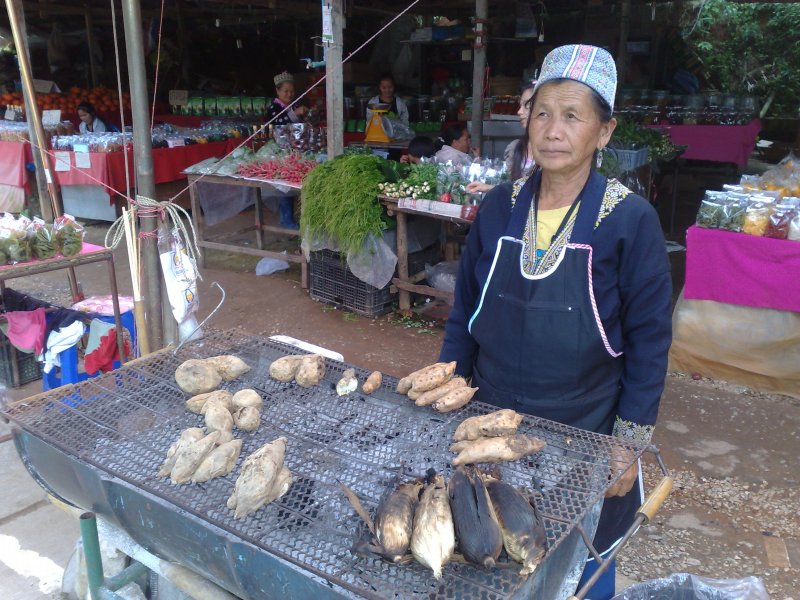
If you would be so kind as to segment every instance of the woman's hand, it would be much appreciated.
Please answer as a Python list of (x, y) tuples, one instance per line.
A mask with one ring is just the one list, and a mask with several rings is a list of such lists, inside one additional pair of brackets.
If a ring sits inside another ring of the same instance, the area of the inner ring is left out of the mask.
[(471, 150), (474, 158), (475, 160), (480, 159), (481, 155), (481, 153), (480, 148), (474, 146)]
[(405, 164), (409, 164), (410, 162), (410, 157), (408, 154), (404, 154), (400, 156), (399, 162)]
[(295, 108), (293, 108), (294, 113), (299, 117), (305, 116), (308, 112), (309, 109), (305, 106), (299, 106)]
[(624, 496), (631, 490), (638, 476), (638, 461), (634, 461), (635, 455), (631, 450), (616, 447), (613, 451), (613, 454), (610, 462), (611, 472), (610, 476), (627, 465), (630, 465), (615, 484), (609, 488), (605, 493), (605, 497)]
[(474, 181), (469, 183), (466, 187), (466, 191), (472, 194), (479, 193), (484, 193), (488, 192), (494, 188), (495, 186), (478, 181)]

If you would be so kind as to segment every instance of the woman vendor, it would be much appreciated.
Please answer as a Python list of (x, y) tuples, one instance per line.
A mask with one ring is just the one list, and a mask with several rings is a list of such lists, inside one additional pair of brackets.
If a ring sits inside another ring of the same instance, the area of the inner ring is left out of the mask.
[[(396, 96), (396, 85), (393, 76), (387, 73), (382, 75), (379, 81), (379, 94), (371, 98), (368, 105), (383, 103), (389, 105), (388, 113), (386, 116), (399, 119), (408, 127), (409, 121), (409, 112), (406, 104), (400, 97)], [(368, 122), (372, 115), (372, 111), (367, 108), (366, 119)]]
[[(302, 122), (308, 111), (306, 106), (293, 106), (295, 92), (294, 77), (289, 73), (285, 71), (274, 77), (276, 96), (267, 111), (267, 123), (274, 125), (285, 125)], [(294, 218), (294, 198), (290, 196), (280, 197), (279, 206), (279, 225), (287, 229), (298, 230), (299, 226)]]
[[(491, 190), (481, 205), (461, 259), (453, 308), (447, 322), (440, 361), (458, 361), (458, 373), (471, 378), (479, 400), (595, 432), (631, 440), (648, 441), (652, 434), (664, 385), (671, 334), (671, 275), (658, 215), (648, 202), (613, 179), (608, 180), (594, 169), (617, 124), (612, 115), (617, 80), (614, 60), (607, 51), (583, 44), (555, 48), (546, 57), (534, 91), (528, 130), (532, 157), (542, 170)], [(642, 500), (635, 463), (608, 489), (594, 543), (604, 557), (628, 528)], [(609, 598), (614, 594), (614, 566), (588, 592), (593, 600)], [(597, 568), (594, 560), (588, 561), (581, 586)], [(632, 456), (619, 456), (620, 464), (631, 464)]]
[(437, 161), (441, 163), (445, 163), (449, 162), (456, 166), (466, 166), (480, 158), (480, 149), (475, 147), (471, 148), (472, 152), (470, 155), (470, 147), (471, 137), (465, 124), (459, 123), (453, 123), (446, 126), (434, 143), (434, 148), (436, 152), (434, 156)]
[(98, 116), (94, 107), (90, 102), (81, 102), (76, 109), (80, 120), (79, 131), (81, 134), (92, 133), (100, 133), (107, 132), (108, 128), (105, 122)]

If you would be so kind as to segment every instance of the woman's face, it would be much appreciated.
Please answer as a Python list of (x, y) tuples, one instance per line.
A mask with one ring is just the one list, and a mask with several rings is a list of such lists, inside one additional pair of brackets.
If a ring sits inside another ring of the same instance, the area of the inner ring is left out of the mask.
[(379, 85), (380, 97), (386, 100), (393, 100), (395, 91), (395, 86), (393, 80), (385, 79), (380, 81)]
[(453, 140), (452, 147), (464, 153), (468, 153), (470, 149), (470, 135), (467, 129), (465, 128), (460, 138)]
[(604, 124), (598, 117), (590, 88), (582, 83), (572, 81), (548, 83), (539, 88), (531, 112), (530, 123), (528, 129), (533, 158), (543, 171), (568, 174), (586, 167), (592, 160), (594, 152), (607, 144), (616, 125), (616, 119)]
[(91, 114), (83, 109), (79, 109), (77, 112), (79, 117), (81, 121), (89, 125), (93, 122), (93, 118)]
[(528, 119), (530, 112), (530, 107), (528, 104), (533, 95), (533, 89), (526, 89), (521, 95), (517, 113), (520, 123), (523, 128), (527, 127)]
[(277, 95), (281, 102), (285, 104), (290, 104), (295, 96), (295, 87), (293, 82), (283, 82), (280, 86), (276, 88)]

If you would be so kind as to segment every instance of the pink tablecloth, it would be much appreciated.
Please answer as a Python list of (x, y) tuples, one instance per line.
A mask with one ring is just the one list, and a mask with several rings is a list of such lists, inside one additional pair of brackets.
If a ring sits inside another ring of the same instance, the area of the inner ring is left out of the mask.
[[(232, 139), (225, 141), (171, 148), (157, 148), (152, 150), (155, 182), (157, 184), (180, 180), (187, 177), (181, 172), (188, 167), (210, 157), (223, 157), (232, 151), (241, 140)], [(70, 166), (69, 171), (56, 171), (56, 179), (60, 185), (99, 185), (98, 180), (124, 194), (125, 188), (125, 163), (122, 151), (105, 153), (90, 153), (91, 168), (79, 168), (75, 166), (75, 157), (73, 152), (69, 152)], [(130, 179), (132, 186), (135, 178), (133, 155), (129, 149), (128, 154), (128, 164)]]
[(684, 145), (688, 147), (681, 157), (688, 159), (730, 163), (734, 163), (742, 167), (746, 166), (748, 159), (754, 150), (761, 124), (757, 118), (745, 125), (678, 125), (656, 126), (669, 134), (671, 141), (677, 145)]
[(0, 183), (17, 187), (22, 187), (29, 191), (29, 182), (27, 172), (25, 168), (26, 163), (32, 161), (32, 157), (30, 145), (22, 142), (14, 142), (0, 141)]
[(730, 304), (800, 312), (800, 241), (780, 240), (693, 226), (687, 232), (686, 281), (684, 295), (686, 299), (715, 301)]

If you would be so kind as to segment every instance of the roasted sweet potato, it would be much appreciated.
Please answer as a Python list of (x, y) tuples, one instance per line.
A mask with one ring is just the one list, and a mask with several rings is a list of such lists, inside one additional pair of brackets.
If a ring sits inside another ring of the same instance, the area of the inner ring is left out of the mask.
[(362, 387), (362, 391), (367, 394), (372, 394), (380, 388), (382, 381), (382, 374), (378, 371), (373, 371), (368, 377)]
[(295, 376), (295, 380), (298, 385), (307, 388), (311, 387), (320, 383), (325, 373), (325, 360), (323, 356), (315, 354), (305, 356), (302, 360)]
[[(452, 391), (462, 387), (466, 387), (467, 383), (463, 377), (457, 376), (440, 386), (432, 390), (425, 392), (414, 398), (415, 402), (418, 406), (429, 406)], [(411, 392), (409, 392), (409, 397), (411, 397)]]
[(452, 411), (462, 407), (467, 404), (478, 390), (478, 388), (460, 387), (452, 390), (442, 397), (432, 403), (432, 407), (439, 412), (444, 413)]
[(541, 450), (546, 444), (543, 440), (530, 436), (517, 434), (505, 437), (483, 438), (473, 441), (461, 449), (459, 454), (453, 461), (453, 465), (460, 465), (493, 462), (513, 461)]
[(300, 364), (305, 355), (290, 355), (279, 358), (272, 363), (269, 368), (269, 374), (272, 378), (285, 383), (293, 380), (300, 366)]
[(219, 356), (211, 357), (205, 360), (212, 365), (217, 370), (224, 381), (231, 381), (248, 372), (250, 368), (243, 360), (236, 356), (232, 355), (223, 355)]
[(205, 361), (196, 359), (190, 359), (181, 364), (176, 370), (175, 377), (177, 383), (181, 390), (193, 396), (212, 391), (218, 388), (222, 380), (221, 376), (213, 366)]
[(246, 388), (235, 393), (232, 398), (232, 413), (244, 407), (252, 407), (259, 410), (263, 407), (263, 400), (260, 394), (255, 389)]
[(522, 420), (522, 415), (511, 409), (503, 409), (484, 415), (471, 417), (464, 420), (458, 427), (453, 436), (454, 443), (464, 440), (476, 440), (482, 437), (490, 437), (507, 436), (516, 432), (518, 427)]

